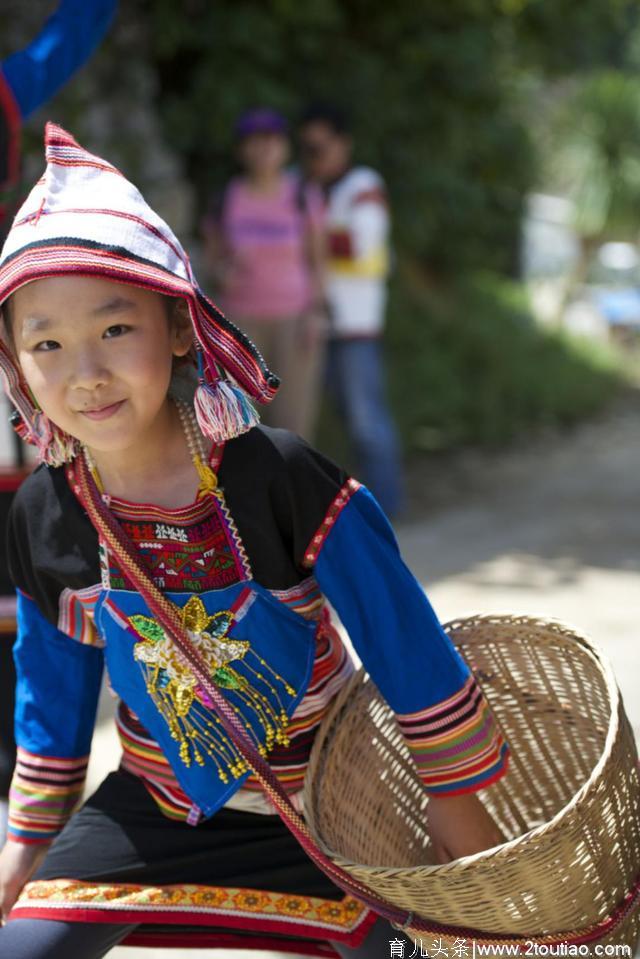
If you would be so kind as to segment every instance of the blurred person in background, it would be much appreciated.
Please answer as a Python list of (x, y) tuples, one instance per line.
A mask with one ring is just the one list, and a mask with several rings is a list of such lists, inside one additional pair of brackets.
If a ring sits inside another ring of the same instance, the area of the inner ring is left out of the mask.
[(369, 167), (352, 163), (353, 144), (345, 115), (335, 107), (319, 105), (307, 109), (300, 124), (300, 148), (305, 171), (310, 180), (320, 183), (325, 193), (328, 239), (328, 254), (326, 296), (330, 322), (330, 336), (328, 350), (328, 385), (342, 415), (357, 458), (360, 475), (390, 517), (397, 516), (403, 507), (402, 471), (399, 441), (386, 399), (383, 346), (382, 337), (386, 310), (390, 222), (385, 184), (380, 175)]
[(326, 315), (323, 311), (324, 256), (323, 201), (319, 188), (303, 183), (299, 175), (286, 169), (290, 151), (287, 122), (277, 111), (264, 108), (247, 111), (235, 125), (242, 174), (232, 179), (209, 212), (204, 224), (208, 265), (217, 288), (220, 305), (247, 333), (282, 382), (278, 395), (261, 416), (268, 425), (289, 429), (307, 439), (312, 440), (324, 359)]
[[(20, 188), (20, 135), (22, 123), (55, 94), (91, 55), (111, 24), (118, 0), (63, 0), (35, 38), (25, 47), (0, 61), (0, 246), (9, 230), (13, 210), (18, 203)], [(9, 577), (4, 546), (7, 515), (15, 492), (28, 471), (23, 464), (23, 447), (8, 427), (0, 432), (0, 598), (0, 847), (4, 841), (8, 791), (15, 761), (13, 717), (15, 674), (12, 652), (16, 632), (15, 613), (15, 592)], [(10, 408), (3, 394), (0, 398), (0, 416), (9, 417)]]

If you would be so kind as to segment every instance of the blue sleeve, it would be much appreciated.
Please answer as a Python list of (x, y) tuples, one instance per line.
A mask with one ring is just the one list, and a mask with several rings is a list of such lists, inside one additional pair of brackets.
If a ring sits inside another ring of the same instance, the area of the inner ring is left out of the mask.
[(103, 668), (102, 649), (81, 644), (58, 630), (45, 618), (31, 598), (18, 591), (17, 614), (18, 637), (14, 649), (17, 675), (15, 721), (17, 760), (10, 791), (8, 836), (12, 841), (24, 843), (48, 843), (62, 828), (82, 795), (95, 720)]
[(79, 67), (87, 61), (105, 34), (113, 19), (118, 0), (62, 0), (56, 11), (48, 20), (38, 35), (26, 48), (7, 57), (1, 65), (5, 77), (19, 107), (23, 119), (28, 117), (59, 90)]
[(366, 488), (360, 487), (342, 510), (326, 538), (315, 564), (314, 572), (319, 585), (338, 613), (363, 664), (393, 710), (402, 713), (419, 710), (445, 699), (460, 687), (469, 676), (469, 668), (444, 632), (424, 591), (403, 561), (391, 526), (374, 498)]
[(364, 666), (395, 714), (424, 783), (433, 794), (452, 795), (481, 789), (500, 778), (507, 768), (508, 749), (484, 696), (471, 671), (442, 628), (422, 588), (403, 561), (391, 526), (369, 491), (350, 480), (337, 497), (306, 553), (314, 560), (314, 573), (321, 589), (337, 611)]
[(58, 630), (44, 617), (32, 599), (18, 591), (17, 608), (17, 640), (14, 648), (17, 676), (15, 726), (17, 745), (29, 751), (70, 758), (88, 755), (90, 749), (103, 670), (103, 653), (101, 649), (79, 643)]

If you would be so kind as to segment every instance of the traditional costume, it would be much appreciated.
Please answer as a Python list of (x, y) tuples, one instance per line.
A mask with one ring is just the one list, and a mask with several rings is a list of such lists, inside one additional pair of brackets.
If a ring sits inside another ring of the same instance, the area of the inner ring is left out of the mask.
[[(115, 167), (85, 151), (61, 128), (47, 125), (47, 169), (16, 218), (0, 261), (0, 303), (27, 282), (55, 275), (98, 275), (185, 299), (194, 325), (199, 378), (193, 402), (175, 398), (202, 485), (196, 502), (176, 510), (104, 496), (141, 565), (175, 606), (189, 637), (210, 667), (211, 675), (297, 806), (314, 735), (333, 698), (352, 672), (352, 663), (328, 610), (327, 599), (338, 613), (364, 665), (395, 712), (428, 792), (448, 796), (483, 788), (505, 773), (509, 751), (469, 670), (446, 636), (418, 583), (403, 563), (390, 525), (368, 490), (293, 434), (256, 425), (250, 399), (268, 402), (278, 384), (251, 343), (201, 294), (179, 241)], [(376, 918), (364, 905), (343, 893), (308, 859), (277, 815), (220, 724), (207, 693), (192, 676), (118, 557), (97, 534), (84, 509), (83, 480), (92, 466), (75, 441), (52, 424), (36, 406), (7, 348), (0, 361), (10, 398), (21, 414), (20, 432), (39, 447), (44, 462), (21, 488), (10, 516), (9, 557), (18, 598), (16, 735), (19, 761), (12, 785), (9, 828), (13, 842), (54, 842), (44, 863), (15, 906), (10, 916), (140, 924), (129, 941), (164, 944), (272, 946), (319, 955), (336, 955), (327, 940), (356, 945)], [(104, 665), (119, 700), (117, 722), (123, 749), (122, 764), (72, 817), (82, 791)], [(203, 434), (214, 440), (209, 454), (203, 445)]]

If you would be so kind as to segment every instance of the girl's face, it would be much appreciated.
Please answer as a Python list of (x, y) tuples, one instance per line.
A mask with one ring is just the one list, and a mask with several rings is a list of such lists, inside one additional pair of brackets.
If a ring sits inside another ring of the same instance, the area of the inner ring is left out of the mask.
[(62, 276), (34, 281), (20, 288), (11, 298), (11, 332), (15, 351), (27, 383), (44, 413), (57, 425), (93, 450), (111, 452), (130, 449), (144, 437), (166, 406), (174, 356), (185, 356), (192, 343), (191, 325), (168, 318), (165, 299), (159, 294), (101, 278)]
[(270, 174), (274, 175), (280, 172), (287, 162), (289, 153), (288, 141), (286, 137), (279, 133), (256, 133), (245, 137), (241, 142), (239, 148), (241, 161), (248, 172), (263, 175)]

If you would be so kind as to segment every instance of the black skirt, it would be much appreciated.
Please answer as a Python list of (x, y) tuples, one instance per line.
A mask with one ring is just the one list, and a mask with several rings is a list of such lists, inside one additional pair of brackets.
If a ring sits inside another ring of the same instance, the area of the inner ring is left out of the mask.
[[(339, 889), (310, 859), (278, 815), (265, 815), (224, 808), (194, 827), (165, 817), (138, 778), (122, 769), (112, 773), (72, 818), (53, 844), (42, 866), (23, 892), (10, 918), (32, 917), (83, 921), (141, 923), (136, 933), (127, 942), (153, 941), (159, 945), (210, 945), (228, 943), (230, 935), (240, 936), (243, 945), (271, 947), (282, 938), (307, 940), (305, 952), (328, 956), (326, 940), (340, 941), (353, 946), (361, 942), (376, 916), (366, 907)], [(318, 941), (316, 950), (308, 940)]]

